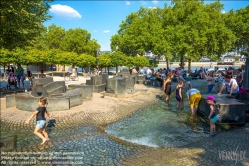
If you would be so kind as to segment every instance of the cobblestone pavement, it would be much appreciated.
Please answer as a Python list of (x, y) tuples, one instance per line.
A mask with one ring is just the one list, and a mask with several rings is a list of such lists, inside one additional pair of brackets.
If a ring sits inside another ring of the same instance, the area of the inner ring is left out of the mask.
[[(129, 115), (138, 108), (139, 104), (134, 107), (134, 103), (130, 102), (130, 107), (125, 112), (122, 107), (129, 107), (126, 105), (121, 103), (115, 108), (121, 112), (111, 112), (107, 114), (95, 111), (72, 113), (62, 116), (56, 118), (56, 123), (48, 123), (47, 130), (51, 140), (45, 145), (39, 145), (40, 140), (34, 136), (32, 132), (36, 124), (28, 125), (23, 124), (25, 120), (30, 113), (14, 115), (15, 119), (11, 116), (7, 117), (1, 117), (1, 142), (5, 145), (1, 148), (1, 152), (23, 152), (34, 152), (33, 155), (36, 159), (36, 165), (52, 165), (51, 162), (56, 163), (64, 162), (68, 165), (157, 165), (249, 165), (249, 125), (229, 130), (225, 132), (219, 133), (215, 136), (206, 138), (200, 140), (182, 147), (166, 148), (154, 148), (133, 144), (119, 139), (105, 133), (105, 126), (123, 118)], [(199, 88), (203, 86), (204, 80), (192, 81), (193, 86)], [(38, 152), (44, 152), (44, 157), (54, 157), (46, 160), (39, 158), (41, 156)], [(155, 89), (150, 92), (162, 94), (160, 89)], [(1, 157), (6, 154), (1, 153)], [(32, 154), (28, 154), (30, 159)], [(18, 156), (16, 153), (12, 156)], [(41, 163), (46, 161), (49, 163)]]

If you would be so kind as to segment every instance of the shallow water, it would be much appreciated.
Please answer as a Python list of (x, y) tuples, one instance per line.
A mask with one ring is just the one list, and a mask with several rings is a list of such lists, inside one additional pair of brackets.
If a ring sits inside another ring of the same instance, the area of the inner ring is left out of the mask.
[(123, 140), (134, 143), (154, 147), (169, 147), (182, 146), (198, 140), (208, 136), (209, 128), (209, 124), (204, 121), (203, 117), (199, 117), (193, 122), (190, 118), (190, 109), (187, 105), (184, 110), (176, 109), (176, 101), (173, 99), (171, 99), (170, 107), (165, 105), (164, 99), (160, 99), (157, 103), (150, 106), (151, 107), (141, 109), (135, 112), (130, 116), (123, 119), (106, 127), (106, 131), (107, 133), (116, 137)]

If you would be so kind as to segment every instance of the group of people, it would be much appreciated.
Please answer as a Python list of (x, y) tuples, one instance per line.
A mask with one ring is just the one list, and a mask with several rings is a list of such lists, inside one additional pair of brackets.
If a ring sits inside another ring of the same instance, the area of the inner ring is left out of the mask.
[[(20, 88), (20, 81), (22, 84), (23, 89), (24, 87), (24, 80), (26, 79), (25, 77), (24, 70), (20, 63), (18, 63), (17, 66), (17, 68), (13, 66), (8, 66), (8, 68), (6, 70), (6, 76), (8, 79), (8, 85), (15, 85), (15, 87), (18, 83), (18, 87), (15, 88)], [(27, 67), (26, 67), (28, 79), (29, 79), (31, 83), (32, 81), (32, 74), (31, 70), (28, 66), (27, 64)]]

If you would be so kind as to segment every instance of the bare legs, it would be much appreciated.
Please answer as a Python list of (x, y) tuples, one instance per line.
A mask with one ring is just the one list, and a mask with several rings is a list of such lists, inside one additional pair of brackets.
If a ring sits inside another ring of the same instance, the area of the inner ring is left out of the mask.
[(46, 128), (42, 129), (43, 136), (40, 132), (39, 133), (40, 128), (36, 127), (34, 131), (34, 134), (40, 138), (41, 140), (42, 138), (42, 142), (41, 145), (44, 144), (48, 139), (49, 141), (48, 135), (45, 129)]
[(215, 123), (210, 122), (210, 134), (212, 134), (216, 132), (215, 125)]
[(169, 103), (170, 95), (166, 95), (166, 105), (170, 104)]

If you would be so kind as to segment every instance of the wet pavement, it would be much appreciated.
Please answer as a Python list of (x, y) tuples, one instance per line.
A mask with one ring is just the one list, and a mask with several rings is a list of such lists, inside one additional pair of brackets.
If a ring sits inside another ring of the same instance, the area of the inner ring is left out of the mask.
[[(153, 147), (142, 145), (124, 140), (106, 132), (106, 129), (116, 122), (132, 117), (120, 111), (119, 117), (112, 114), (99, 114), (96, 112), (70, 114), (70, 111), (67, 116), (56, 118), (56, 121), (50, 121), (47, 126), (47, 130), (51, 139), (46, 145), (40, 145), (40, 140), (33, 135), (34, 123), (28, 126), (24, 124), (27, 117), (20, 115), (16, 115), (16, 121), (5, 118), (1, 118), (1, 143), (3, 143), (1, 150), (1, 158), (2, 165), (11, 165), (11, 162), (19, 162), (18, 165), (25, 165), (25, 162), (30, 162), (29, 165), (33, 162), (34, 165), (109, 165), (199, 165), (249, 165), (249, 125), (242, 127), (237, 126), (229, 129), (220, 130), (216, 136), (211, 137), (205, 136), (186, 144), (181, 144), (181, 146), (173, 146), (169, 147), (165, 146)], [(200, 89), (201, 84), (205, 80), (192, 81), (192, 85)], [(201, 126), (206, 133), (209, 128), (208, 123)], [(127, 123), (132, 123), (142, 118), (138, 114), (137, 117)], [(20, 157), (16, 159), (7, 159), (8, 156)], [(185, 117), (186, 113), (180, 114)], [(186, 112), (190, 108), (186, 107)], [(224, 125), (223, 128), (230, 127)], [(191, 125), (188, 127), (197, 127)]]

